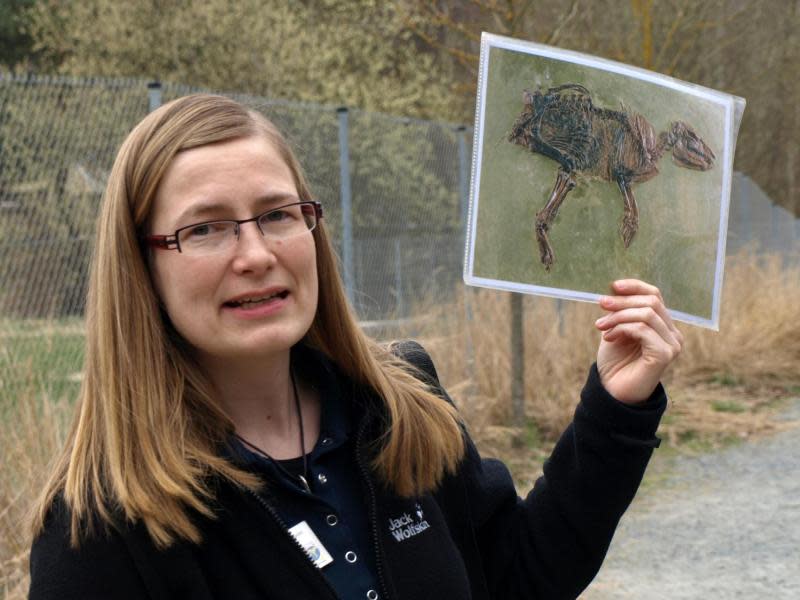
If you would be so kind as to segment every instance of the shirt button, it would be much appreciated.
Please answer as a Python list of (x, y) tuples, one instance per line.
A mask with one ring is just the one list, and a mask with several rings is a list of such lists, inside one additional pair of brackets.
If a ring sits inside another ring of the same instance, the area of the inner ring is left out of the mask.
[(377, 592), (375, 590), (371, 589), (367, 591), (366, 596), (368, 600), (378, 600), (379, 596)]
[(318, 474), (318, 481), (322, 484), (323, 484), (327, 483), (327, 479), (328, 480), (326, 475), (322, 473)]
[(331, 444), (333, 440), (329, 437), (326, 437), (322, 439), (322, 445), (326, 445), (326, 446)]
[(338, 517), (334, 514), (330, 514), (326, 516), (326, 521), (329, 526), (334, 526), (338, 524)]
[(345, 553), (345, 560), (350, 563), (355, 563), (357, 559), (357, 557), (356, 553), (352, 551), (349, 551)]

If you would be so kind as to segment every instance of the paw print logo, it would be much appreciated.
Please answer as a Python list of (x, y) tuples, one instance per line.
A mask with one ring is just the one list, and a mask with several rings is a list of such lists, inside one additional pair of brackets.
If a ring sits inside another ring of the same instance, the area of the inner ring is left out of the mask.
[(424, 518), (424, 514), (420, 503), (418, 501), (416, 504), (415, 502), (415, 507), (416, 515), (418, 519), (418, 521), (422, 521)]

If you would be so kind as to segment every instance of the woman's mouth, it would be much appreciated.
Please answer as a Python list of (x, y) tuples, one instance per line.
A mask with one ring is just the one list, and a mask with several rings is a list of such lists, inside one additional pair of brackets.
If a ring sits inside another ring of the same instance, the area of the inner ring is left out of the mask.
[(224, 306), (231, 308), (241, 308), (246, 309), (258, 307), (275, 301), (285, 299), (289, 294), (288, 289), (268, 295), (264, 296), (243, 298), (239, 300), (233, 300), (224, 303)]

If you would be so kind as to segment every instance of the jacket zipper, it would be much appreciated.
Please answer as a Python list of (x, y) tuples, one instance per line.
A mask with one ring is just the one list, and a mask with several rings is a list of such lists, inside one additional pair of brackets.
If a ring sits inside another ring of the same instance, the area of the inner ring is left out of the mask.
[[(305, 560), (310, 560), (308, 554), (301, 544), (294, 538), (289, 531), (288, 526), (272, 505), (268, 503), (265, 499), (250, 488), (244, 487), (245, 490), (254, 497), (258, 502), (286, 533), (296, 548), (300, 550)], [(314, 569), (330, 592), (333, 598), (340, 598), (330, 583), (315, 566)]]
[(375, 554), (378, 583), (381, 591), (380, 600), (389, 600), (390, 597), (388, 593), (383, 570), (382, 551), (378, 534), (376, 493), (367, 469), (362, 459), (362, 444), (364, 432), (366, 427), (363, 421), (356, 438), (356, 461), (360, 471), (362, 478), (366, 485), (368, 491), (369, 501), (369, 522), (372, 535), (373, 549)]

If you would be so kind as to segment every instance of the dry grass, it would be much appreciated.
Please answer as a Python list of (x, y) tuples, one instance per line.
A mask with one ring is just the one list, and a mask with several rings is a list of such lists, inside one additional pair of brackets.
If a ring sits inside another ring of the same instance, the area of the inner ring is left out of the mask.
[[(592, 323), (603, 312), (595, 305), (530, 296), (524, 297), (526, 423), (513, 427), (510, 418), (510, 370), (512, 351), (509, 332), (510, 314), (509, 293), (468, 288), (455, 306), (427, 306), (423, 324), (397, 334), (415, 336), (432, 352), (443, 381), (456, 399), (482, 451), (504, 458), (522, 484), (536, 477), (543, 454), (570, 420), (589, 365), (594, 360), (599, 336)], [(775, 430), (790, 425), (772, 418), (779, 399), (800, 395), (800, 263), (785, 257), (742, 254), (727, 258), (720, 333), (678, 323), (686, 338), (684, 352), (664, 380), (672, 403), (659, 433), (673, 446), (706, 447)], [(520, 439), (535, 451), (519, 452)]]
[(744, 438), (771, 432), (794, 424), (774, 420), (772, 416), (782, 399), (800, 394), (800, 261), (778, 256), (755, 256), (744, 253), (728, 259), (719, 334), (681, 325), (686, 341), (684, 353), (667, 379), (672, 398), (671, 416), (662, 427), (662, 433), (675, 445), (685, 438), (697, 438), (715, 444), (732, 437)]
[(797, 258), (790, 259), (777, 256), (757, 256), (742, 254), (728, 259), (721, 315), (720, 333), (716, 334), (695, 328), (682, 327), (686, 338), (686, 349), (674, 372), (675, 380), (689, 384), (711, 378), (720, 374), (728, 374), (741, 381), (774, 381), (797, 380), (800, 360), (800, 263)]
[[(521, 486), (527, 486), (536, 476), (548, 447), (571, 418), (588, 366), (594, 359), (599, 337), (592, 324), (601, 311), (595, 305), (561, 302), (538, 297), (524, 297), (526, 360), (526, 423), (521, 427), (511, 426), (509, 401), (511, 359), (509, 294), (469, 288), (454, 305), (421, 305), (419, 313), (427, 315), (394, 335), (419, 339), (433, 355), (445, 385), (456, 400), (483, 452), (504, 458)], [(661, 428), (661, 436), (679, 448), (721, 443), (731, 438), (753, 437), (788, 425), (773, 419), (777, 399), (800, 394), (800, 268), (796, 262), (789, 264), (779, 258), (743, 255), (728, 259), (720, 333), (682, 325), (687, 347), (666, 381), (672, 404)], [(30, 502), (40, 488), (49, 463), (63, 440), (71, 404), (67, 398), (47, 399), (35, 386), (0, 404), (4, 418), (0, 422), (0, 452), (4, 462), (0, 478), (0, 598), (21, 599), (27, 595), (27, 555), (30, 542), (21, 522)]]
[(10, 600), (26, 598), (28, 587), (28, 557), (30, 542), (25, 521), (32, 499), (36, 497), (43, 486), (48, 467), (60, 448), (65, 435), (72, 403), (66, 399), (52, 400), (40, 397), (31, 390), (28, 394), (23, 394), (11, 405), (1, 407), (3, 418), (0, 424), (0, 454), (3, 458), (3, 467), (0, 473), (0, 597)]

